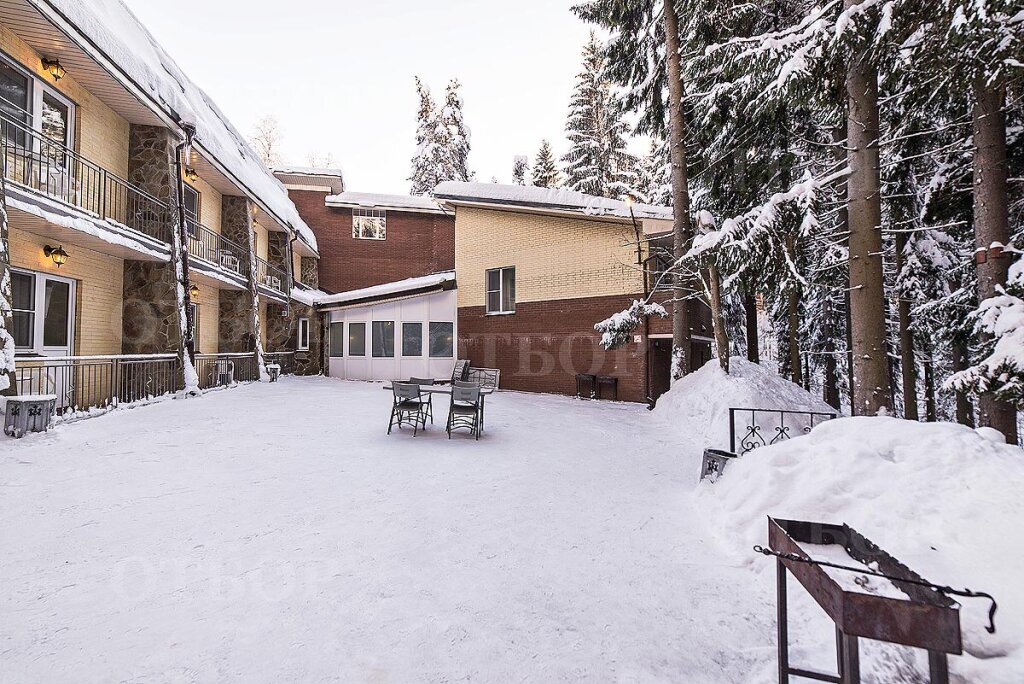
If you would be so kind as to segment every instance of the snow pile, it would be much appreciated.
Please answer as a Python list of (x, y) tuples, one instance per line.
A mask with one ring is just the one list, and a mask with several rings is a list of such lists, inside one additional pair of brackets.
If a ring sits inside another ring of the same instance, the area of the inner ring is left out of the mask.
[(658, 399), (654, 415), (679, 441), (702, 449), (706, 447), (729, 448), (729, 408), (783, 409), (835, 413), (835, 409), (794, 383), (778, 375), (770, 369), (740, 357), (731, 357), (729, 375), (721, 369), (717, 359), (711, 359), (703, 367), (674, 383), (671, 390)]
[(53, 17), (60, 23), (55, 14), (66, 18), (133, 82), (181, 123), (190, 123), (196, 126), (196, 144), (230, 171), (253, 195), (265, 203), (271, 212), (297, 232), (306, 243), (315, 249), (317, 244), (314, 234), (301, 218), (283, 186), (265, 166), (242, 134), (238, 132), (204, 91), (192, 82), (121, 0), (30, 0), (45, 16)]
[[(1024, 590), (1019, 583), (1024, 571), (1020, 526), (1024, 518), (1024, 458), (1019, 448), (992, 441), (992, 436), (952, 423), (919, 423), (884, 417), (855, 417), (826, 421), (805, 437), (756, 450), (731, 464), (716, 484), (698, 486), (696, 505), (712, 519), (726, 547), (770, 583), (775, 564), (751, 553), (751, 545), (766, 543), (766, 516), (848, 524), (932, 582), (992, 593), (999, 602), (995, 635), (986, 633), (988, 601), (981, 599), (960, 599), (965, 655), (950, 658), (951, 668), (967, 681), (994, 684), (1024, 681)], [(897, 648), (882, 649), (878, 675), (909, 655)], [(917, 681), (897, 678), (877, 681)]]
[(345, 303), (375, 297), (398, 294), (441, 285), (455, 281), (455, 271), (446, 271), (424, 276), (415, 277), (393, 282), (325, 296), (316, 299), (314, 303), (322, 305)]
[[(434, 189), (434, 197), (440, 200), (467, 201), (524, 206), (545, 207), (555, 210), (574, 211), (586, 216), (609, 216), (631, 219), (631, 209), (627, 202), (589, 195), (565, 188), (547, 188), (489, 183), (442, 182)], [(632, 215), (639, 219), (643, 218), (673, 220), (672, 208), (643, 204), (632, 204)]]

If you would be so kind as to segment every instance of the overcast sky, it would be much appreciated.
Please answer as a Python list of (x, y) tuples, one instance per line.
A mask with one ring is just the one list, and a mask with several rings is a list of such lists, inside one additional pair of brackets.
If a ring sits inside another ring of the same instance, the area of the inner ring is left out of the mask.
[(419, 74), (442, 102), (447, 81), (456, 76), (462, 83), (465, 118), (472, 131), (471, 168), (482, 182), (494, 176), (509, 183), (515, 154), (534, 156), (542, 138), (550, 138), (557, 154), (564, 152), (564, 125), (568, 102), (589, 27), (571, 13), (572, 0), (519, 0), (511, 4), (474, 0), (274, 0), (124, 0), (198, 86), (203, 87), (242, 132), (251, 136), (254, 123), (263, 115), (274, 115), (280, 123), (285, 161), (305, 166), (311, 153), (332, 155), (334, 165), (344, 169), (348, 190), (406, 193), (417, 107), (413, 77)]

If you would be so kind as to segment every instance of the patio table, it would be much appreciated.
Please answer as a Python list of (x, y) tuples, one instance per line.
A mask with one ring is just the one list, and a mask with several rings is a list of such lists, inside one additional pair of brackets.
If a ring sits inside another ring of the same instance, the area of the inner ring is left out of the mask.
[[(451, 395), (452, 391), (453, 385), (418, 385), (422, 393)], [(481, 401), (481, 410), (483, 410), (487, 395), (495, 392), (496, 387), (480, 387)], [(386, 391), (393, 391), (392, 383), (388, 383), (382, 388)], [(482, 433), (482, 421), (481, 423), (481, 435)]]

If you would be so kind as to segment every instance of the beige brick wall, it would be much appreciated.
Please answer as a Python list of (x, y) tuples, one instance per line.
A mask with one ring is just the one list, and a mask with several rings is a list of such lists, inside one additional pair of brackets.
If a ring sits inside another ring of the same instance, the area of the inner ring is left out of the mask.
[(256, 239), (256, 255), (262, 259), (267, 260), (268, 252), (268, 230), (259, 223), (253, 222), (254, 232)]
[(485, 306), (486, 293), (485, 271), (494, 267), (516, 266), (516, 299), (520, 302), (578, 298), (638, 293), (642, 291), (642, 277), (636, 265), (636, 259), (632, 226), (627, 223), (608, 222), (507, 211), (459, 207), (456, 213), (456, 271), (458, 275), (458, 306)]
[(200, 193), (200, 222), (217, 234), (221, 234), (222, 194), (202, 178), (198, 178), (195, 182), (185, 181)]
[(196, 352), (206, 354), (213, 354), (219, 352), (219, 288), (204, 283), (199, 286), (199, 296), (194, 302), (198, 305), (199, 317), (197, 332), (197, 341)]
[(59, 270), (43, 252), (43, 247), (50, 241), (12, 226), (10, 233), (11, 263), (15, 267), (62, 276), (76, 281), (75, 341), (74, 355), (101, 355), (121, 353), (123, 291), (123, 263), (121, 259), (78, 247), (67, 246), (70, 258)]
[(76, 82), (73, 73), (69, 73), (56, 84), (52, 83), (52, 78), (42, 70), (41, 56), (16, 35), (6, 26), (0, 25), (0, 48), (10, 57), (37, 75), (76, 104), (77, 129), (76, 136), (78, 151), (88, 159), (125, 178), (128, 172), (128, 154), (129, 124), (91, 93)]

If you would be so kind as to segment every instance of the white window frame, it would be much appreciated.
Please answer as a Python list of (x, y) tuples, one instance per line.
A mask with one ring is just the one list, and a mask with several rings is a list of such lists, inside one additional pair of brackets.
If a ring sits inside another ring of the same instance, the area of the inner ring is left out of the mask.
[[(368, 326), (369, 321), (365, 320), (357, 320), (355, 321), (346, 321), (346, 329), (345, 350), (349, 359), (367, 359), (369, 356), (367, 348)], [(363, 349), (361, 354), (353, 354), (351, 349), (352, 325), (363, 325), (363, 336), (362, 334)]]
[[(442, 320), (440, 321), (432, 321), (428, 323), (426, 331), (427, 332), (425, 342), (427, 348), (426, 352), (430, 359), (452, 359), (456, 357), (457, 353), (457, 346), (458, 340), (457, 338), (455, 322)], [(451, 354), (440, 356), (433, 355), (430, 342), (430, 324), (450, 325), (452, 330), (452, 347)]]
[[(516, 302), (512, 301), (512, 308), (507, 310), (503, 308), (505, 300), (505, 284), (504, 271), (512, 270), (512, 275), (513, 289), (516, 278), (516, 266), (505, 266), (496, 268), (486, 269), (485, 274), (485, 311), (486, 315), (508, 315), (516, 313)], [(493, 272), (498, 272), (498, 290), (491, 290), (489, 284), (489, 274)], [(490, 293), (498, 293), (499, 308), (495, 310), (490, 309)]]
[(298, 319), (297, 330), (297, 351), (308, 351), (310, 347), (309, 343), (310, 341), (310, 322), (308, 317), (301, 317)]
[[(355, 208), (352, 212), (352, 234), (354, 239), (365, 240), (375, 240), (382, 241), (386, 240), (387, 230), (387, 212), (384, 210)], [(378, 227), (372, 235), (365, 235), (361, 219), (379, 219), (380, 223)]]
[[(27, 275), (33, 278), (33, 316), (32, 347), (16, 347), (15, 354), (36, 354), (46, 356), (58, 351), (73, 355), (75, 347), (74, 333), (75, 329), (76, 297), (76, 280), (59, 276), (46, 272), (34, 271), (11, 267), (12, 272)], [(65, 283), (69, 286), (67, 346), (55, 347), (44, 347), (45, 305), (45, 280), (51, 280)]]
[(68, 125), (65, 139), (63, 143), (68, 149), (74, 149), (76, 125), (76, 103), (63, 93), (49, 84), (39, 76), (5, 52), (0, 51), (0, 59), (28, 78), (29, 91), (27, 99), (30, 108), (28, 112), (31, 118), (28, 126), (37, 134), (42, 136), (42, 112), (44, 92), (68, 107)]

